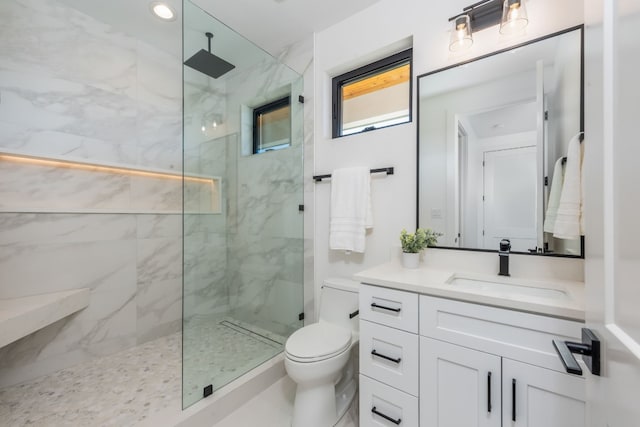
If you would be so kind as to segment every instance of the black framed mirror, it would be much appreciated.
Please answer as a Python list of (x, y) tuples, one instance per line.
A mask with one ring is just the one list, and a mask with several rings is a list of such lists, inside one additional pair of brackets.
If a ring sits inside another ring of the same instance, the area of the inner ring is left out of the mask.
[(584, 124), (583, 63), (583, 26), (578, 26), (465, 62), (418, 76), (418, 168), (417, 225), (441, 233), (437, 247), (487, 251), (497, 251), (500, 239), (510, 239), (513, 252), (557, 256), (584, 257), (584, 237), (581, 232), (566, 233), (557, 215), (561, 196), (564, 208), (576, 176), (580, 173)]

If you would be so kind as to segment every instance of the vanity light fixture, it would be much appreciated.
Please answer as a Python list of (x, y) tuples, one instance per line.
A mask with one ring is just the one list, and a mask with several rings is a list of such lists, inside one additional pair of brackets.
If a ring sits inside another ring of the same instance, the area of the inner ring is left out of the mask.
[(470, 48), (473, 43), (472, 33), (470, 23), (470, 19), (469, 15), (462, 15), (455, 18), (454, 23), (454, 28), (451, 34), (449, 49), (452, 51), (458, 51)]
[(472, 31), (479, 31), (495, 25), (500, 24), (499, 33), (505, 35), (515, 34), (523, 30), (528, 25), (528, 19), (526, 10), (524, 0), (483, 0), (466, 7), (465, 7), (461, 13), (448, 19), (454, 22), (454, 27), (452, 31), (449, 46), (449, 51), (459, 51), (470, 48), (473, 43), (473, 38)]
[(528, 25), (528, 18), (524, 0), (504, 0), (503, 7), (502, 17), (499, 30), (501, 34), (513, 34), (519, 32)]
[(152, 2), (149, 6), (154, 15), (161, 19), (165, 21), (174, 21), (176, 18), (176, 14), (173, 8), (165, 3), (159, 2)]

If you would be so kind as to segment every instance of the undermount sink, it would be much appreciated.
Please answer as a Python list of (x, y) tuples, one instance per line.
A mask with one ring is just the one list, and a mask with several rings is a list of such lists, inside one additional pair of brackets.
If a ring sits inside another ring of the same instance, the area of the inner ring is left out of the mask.
[(495, 278), (484, 277), (460, 274), (453, 274), (445, 283), (462, 290), (484, 291), (505, 294), (517, 295), (553, 299), (567, 299), (568, 295), (565, 291), (551, 287), (547, 287), (544, 283), (537, 283), (505, 277), (504, 278), (499, 276)]

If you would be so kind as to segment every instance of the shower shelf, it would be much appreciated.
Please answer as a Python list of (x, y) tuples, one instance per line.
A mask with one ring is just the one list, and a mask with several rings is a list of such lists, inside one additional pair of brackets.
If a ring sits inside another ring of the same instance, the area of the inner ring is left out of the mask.
[[(68, 197), (69, 189), (63, 186), (61, 192), (57, 186), (56, 176), (43, 175), (38, 191), (45, 196), (31, 199), (22, 192), (22, 182), (16, 180), (7, 184), (3, 194), (10, 194), (0, 202), (0, 213), (85, 213), (108, 214), (182, 214), (183, 193), (191, 195), (184, 200), (189, 204), (188, 211), (210, 214), (220, 214), (222, 210), (222, 178), (217, 176), (189, 173), (179, 171), (128, 165), (110, 162), (96, 162), (86, 159), (23, 152), (0, 147), (0, 163), (7, 163), (54, 168), (64, 168), (72, 170), (81, 175), (73, 176), (77, 181), (85, 183), (84, 193), (80, 192), (81, 196)], [(88, 208), (88, 204), (95, 204), (94, 194), (86, 190), (93, 181), (85, 181), (92, 173), (99, 173), (103, 175), (128, 175), (133, 179), (121, 190), (101, 208)], [(173, 185), (163, 185), (158, 180), (174, 181)], [(22, 198), (13, 196), (14, 194), (23, 194)], [(61, 197), (54, 197), (56, 192), (60, 192)], [(132, 187), (142, 194), (133, 193)], [(161, 188), (160, 195), (153, 195)], [(63, 175), (62, 180), (70, 179)]]
[(0, 347), (3, 347), (15, 341), (85, 308), (89, 305), (90, 290), (86, 288), (15, 298), (0, 299)]

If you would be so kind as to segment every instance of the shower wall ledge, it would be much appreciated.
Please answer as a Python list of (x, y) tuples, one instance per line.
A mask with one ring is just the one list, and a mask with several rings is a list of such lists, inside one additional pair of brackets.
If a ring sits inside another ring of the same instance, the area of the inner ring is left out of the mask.
[(3, 347), (15, 341), (85, 308), (89, 305), (90, 291), (87, 287), (73, 290), (16, 298), (0, 299), (0, 347)]

